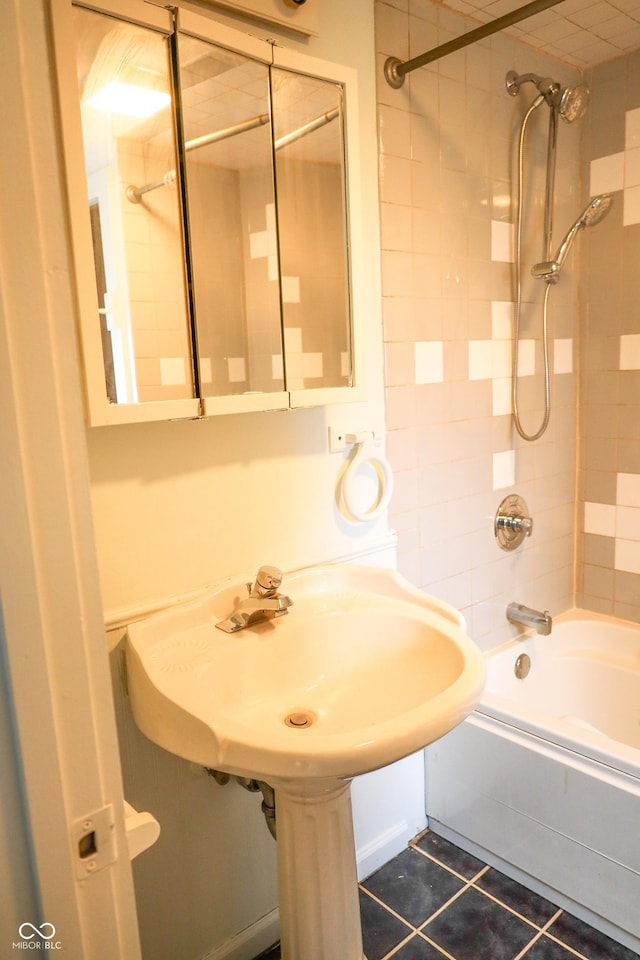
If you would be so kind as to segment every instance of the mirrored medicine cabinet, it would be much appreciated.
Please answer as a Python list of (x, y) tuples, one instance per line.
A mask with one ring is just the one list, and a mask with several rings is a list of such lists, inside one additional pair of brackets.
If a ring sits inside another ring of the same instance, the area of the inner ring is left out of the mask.
[(89, 423), (99, 425), (316, 405), (362, 398), (361, 352), (358, 348), (359, 289), (362, 282), (356, 77), (353, 71), (262, 41), (187, 9), (165, 9), (135, 0), (100, 0), (90, 3), (53, 0), (53, 24)]

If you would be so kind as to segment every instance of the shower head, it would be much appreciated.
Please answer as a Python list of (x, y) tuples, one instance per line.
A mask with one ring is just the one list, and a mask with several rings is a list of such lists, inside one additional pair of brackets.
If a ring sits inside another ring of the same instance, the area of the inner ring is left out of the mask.
[(559, 278), (559, 274), (578, 233), (583, 228), (597, 225), (609, 213), (614, 199), (610, 193), (592, 197), (584, 210), (568, 231), (561, 244), (554, 260), (536, 264), (532, 269), (532, 274), (535, 278), (543, 279), (548, 283), (556, 283)]
[(582, 118), (587, 108), (590, 95), (589, 87), (585, 84), (578, 84), (575, 86), (566, 88), (561, 92), (559, 102), (557, 109), (562, 119), (569, 123)]
[(582, 117), (587, 109), (590, 94), (589, 87), (584, 84), (578, 84), (572, 87), (563, 88), (560, 83), (550, 78), (531, 73), (519, 75), (514, 71), (509, 71), (506, 76), (505, 83), (508, 93), (512, 96), (516, 96), (522, 84), (529, 82), (534, 84), (549, 106), (557, 112), (565, 121), (570, 123)]

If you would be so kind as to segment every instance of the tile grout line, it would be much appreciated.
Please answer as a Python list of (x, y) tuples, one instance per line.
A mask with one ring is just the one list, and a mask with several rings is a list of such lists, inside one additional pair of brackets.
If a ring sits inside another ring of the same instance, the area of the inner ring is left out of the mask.
[(555, 936), (551, 932), (546, 932), (545, 935), (552, 941), (558, 945), (562, 946), (565, 950), (580, 960), (589, 960), (586, 955), (581, 953), (564, 941)]
[(472, 885), (475, 890), (488, 898), (504, 909), (513, 916), (526, 923), (537, 931), (543, 931), (545, 927), (536, 923), (505, 903), (494, 895), (473, 883)]
[(408, 920), (394, 910), (386, 903), (374, 894), (364, 887), (359, 887), (363, 892), (375, 902), (381, 906), (389, 913), (404, 924), (409, 927), (411, 932), (413, 933), (417, 932), (417, 928), (411, 924)]
[(476, 882), (491, 869), (491, 865), (486, 863), (472, 878), (468, 879), (435, 857), (410, 842), (409, 847), (415, 850), (453, 875), (465, 882), (466, 886), (423, 923), (417, 930), (420, 934), (425, 926), (464, 892), (471, 887), (491, 900), (511, 914), (527, 924), (537, 931), (536, 935), (514, 960), (518, 960), (526, 956), (526, 952), (544, 935), (570, 952), (580, 960), (589, 960), (585, 956), (554, 935), (549, 932), (549, 928), (562, 913), (562, 909), (558, 908), (551, 918), (541, 926), (523, 915), (481, 887), (476, 886)]
[[(411, 848), (416, 850), (430, 860), (465, 882), (466, 887), (457, 894), (456, 897), (460, 895), (466, 889), (471, 887), (491, 900), (514, 916), (531, 926), (538, 931), (544, 931), (545, 926), (552, 921), (547, 921), (542, 927), (513, 908), (499, 899), (493, 894), (476, 885), (477, 881), (491, 869), (491, 865), (485, 864), (470, 880), (459, 873), (439, 860), (433, 855), (426, 852), (417, 847), (413, 847), (410, 843)], [(434, 913), (433, 917), (430, 917), (426, 924), (438, 914)], [(557, 917), (559, 913), (555, 913), (552, 919)], [(448, 905), (446, 903), (442, 909)]]
[(551, 927), (564, 911), (560, 908), (542, 925), (537, 924), (520, 913), (489, 892), (475, 884), (491, 869), (491, 864), (486, 864), (469, 879), (431, 854), (421, 849), (413, 841), (408, 844), (408, 848), (418, 853), (463, 882), (463, 886), (447, 901), (417, 927), (412, 925), (408, 920), (394, 910), (385, 902), (360, 884), (359, 888), (389, 913), (408, 927), (410, 931), (404, 939), (393, 947), (389, 953), (385, 954), (382, 960), (391, 960), (416, 934), (440, 952), (446, 960), (457, 960), (434, 941), (424, 932), (429, 923), (445, 911), (468, 890), (472, 889), (486, 897), (500, 907), (532, 928), (535, 935), (513, 960), (525, 960), (528, 953), (543, 936), (560, 946), (579, 960), (588, 960), (590, 959), (549, 931)]
[(391, 960), (398, 952), (402, 948), (417, 934), (413, 930), (410, 934), (392, 948), (388, 953), (383, 956), (382, 960)]
[(421, 924), (419, 928), (416, 928), (421, 934), (425, 927), (441, 914), (467, 891), (472, 887), (470, 880), (456, 893)]
[(490, 864), (485, 864), (471, 879), (458, 872), (433, 855), (410, 843), (408, 848), (412, 849), (433, 862), (466, 883), (472, 883), (485, 873), (490, 869)]
[(563, 910), (559, 908), (556, 911), (538, 931), (537, 935), (527, 944), (514, 960), (522, 960), (536, 943), (545, 935), (549, 928), (561, 915)]
[(435, 941), (428, 937), (424, 934), (419, 931), (418, 936), (422, 937), (425, 941), (438, 950), (446, 960), (456, 960), (456, 958)]

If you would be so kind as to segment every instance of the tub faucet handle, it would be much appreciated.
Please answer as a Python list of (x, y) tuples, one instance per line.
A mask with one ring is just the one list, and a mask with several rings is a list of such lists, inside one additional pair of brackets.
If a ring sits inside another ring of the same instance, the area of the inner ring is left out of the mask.
[(498, 526), (521, 532), (526, 536), (531, 536), (533, 525), (533, 518), (524, 516), (508, 516), (500, 515), (497, 519)]
[(533, 529), (533, 518), (529, 514), (526, 502), (518, 494), (511, 494), (504, 498), (500, 504), (496, 513), (494, 523), (494, 534), (499, 546), (505, 550), (512, 550), (518, 547), (526, 537), (531, 536)]

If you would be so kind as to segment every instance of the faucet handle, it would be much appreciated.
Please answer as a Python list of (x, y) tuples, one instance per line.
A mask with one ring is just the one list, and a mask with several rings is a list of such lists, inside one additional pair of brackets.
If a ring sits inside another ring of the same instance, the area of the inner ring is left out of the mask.
[(256, 596), (265, 596), (270, 593), (275, 593), (281, 585), (283, 578), (283, 574), (281, 570), (275, 566), (265, 565), (260, 568), (257, 574), (255, 582), (253, 586), (252, 593)]
[(494, 534), (499, 546), (505, 550), (512, 550), (518, 547), (526, 537), (531, 536), (533, 528), (533, 518), (528, 515), (528, 508), (523, 498), (515, 494), (511, 494), (504, 498), (498, 508), (494, 521)]

